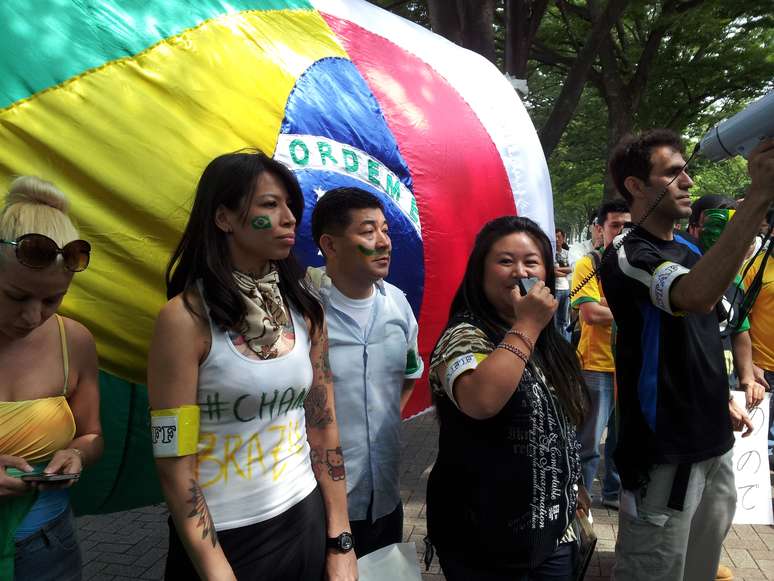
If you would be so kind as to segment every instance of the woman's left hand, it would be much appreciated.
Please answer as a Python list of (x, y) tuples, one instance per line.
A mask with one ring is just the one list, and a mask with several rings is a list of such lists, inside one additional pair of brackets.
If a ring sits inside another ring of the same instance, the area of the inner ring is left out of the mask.
[[(75, 474), (79, 477), (83, 469), (82, 454), (72, 448), (66, 448), (56, 452), (51, 460), (44, 470), (44, 474)], [(38, 489), (43, 490), (68, 488), (78, 481), (78, 477), (74, 479), (57, 482), (38, 484)]]
[(326, 562), (326, 572), (325, 577), (326, 581), (357, 581), (358, 577), (357, 559), (354, 550), (344, 553), (328, 550)]

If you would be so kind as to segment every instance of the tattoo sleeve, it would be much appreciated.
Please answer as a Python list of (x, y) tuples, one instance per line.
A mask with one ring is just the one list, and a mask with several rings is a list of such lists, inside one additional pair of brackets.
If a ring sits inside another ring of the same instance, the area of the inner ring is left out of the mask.
[(304, 404), (306, 420), (307, 426), (318, 429), (326, 427), (333, 422), (332, 414), (328, 404), (327, 389), (324, 384), (318, 384), (311, 387), (306, 397)]
[(327, 336), (324, 336), (321, 340), (320, 351), (320, 355), (314, 365), (314, 370), (320, 373), (323, 381), (332, 382), (333, 378), (332, 372), (329, 359), (329, 345)]
[(328, 356), (328, 343), (327, 336), (322, 336), (320, 348), (320, 353), (313, 365), (314, 377), (314, 382), (304, 402), (307, 426), (318, 429), (326, 427), (333, 422), (333, 415), (328, 400), (328, 385), (332, 382), (333, 378)]
[(340, 446), (336, 448), (324, 450), (320, 448), (311, 448), (311, 456), (312, 467), (316, 477), (319, 479), (323, 474), (327, 472), (333, 481), (344, 480), (345, 476), (345, 470), (343, 454)]
[(192, 505), (192, 511), (186, 516), (189, 518), (198, 518), (196, 525), (197, 528), (202, 528), (202, 540), (206, 540), (209, 535), (213, 549), (218, 544), (217, 535), (211, 515), (202, 491), (199, 485), (195, 480), (191, 479), (191, 486), (189, 490), (191, 493), (191, 497), (187, 502)]

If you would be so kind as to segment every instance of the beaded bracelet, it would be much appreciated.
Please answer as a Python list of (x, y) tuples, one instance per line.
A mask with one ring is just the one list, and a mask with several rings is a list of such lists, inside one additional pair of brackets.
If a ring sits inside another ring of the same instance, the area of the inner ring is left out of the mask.
[(510, 344), (504, 342), (500, 342), (496, 347), (509, 351), (518, 357), (523, 361), (526, 367), (529, 356), (520, 349)]
[(506, 336), (510, 334), (515, 336), (521, 338), (529, 348), (530, 354), (534, 351), (534, 342), (523, 332), (516, 329), (511, 329), (506, 332)]

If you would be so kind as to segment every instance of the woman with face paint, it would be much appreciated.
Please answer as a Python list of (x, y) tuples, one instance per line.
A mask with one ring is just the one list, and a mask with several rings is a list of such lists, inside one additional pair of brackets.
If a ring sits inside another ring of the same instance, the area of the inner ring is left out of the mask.
[(293, 174), (284, 166), (259, 152), (241, 151), (213, 159), (200, 178), (190, 218), (166, 273), (168, 302), (159, 314), (150, 352), (148, 374), (154, 455), (170, 514), (170, 545), (165, 575), (167, 579), (355, 580), (357, 575), (346, 506), (346, 490), (327, 349), (327, 333), (321, 306), (302, 284), (303, 272), (291, 252), (304, 207), (303, 195)]
[(81, 578), (81, 561), (67, 489), (77, 481), (84, 467), (97, 461), (103, 450), (99, 413), (96, 346), (90, 332), (80, 324), (56, 313), (76, 273), (85, 270), (89, 263), (90, 245), (83, 241), (67, 215), (67, 202), (63, 193), (50, 183), (30, 176), (18, 178), (12, 184), (0, 217), (0, 426), (0, 579), (33, 580), (76, 580)]
[(588, 397), (575, 353), (552, 324), (555, 313), (553, 249), (547, 236), (531, 219), (507, 216), (490, 221), (479, 232), (464, 275), (450, 308), (450, 319), (431, 356), (429, 377), (440, 425), (438, 457), (428, 480), (427, 501), (428, 535), (439, 555), (441, 567), (448, 581), (475, 579), (482, 581), (558, 581), (574, 578), (576, 535), (572, 526), (580, 500), (588, 511), (588, 495), (579, 500), (580, 459), (575, 430), (587, 408)]

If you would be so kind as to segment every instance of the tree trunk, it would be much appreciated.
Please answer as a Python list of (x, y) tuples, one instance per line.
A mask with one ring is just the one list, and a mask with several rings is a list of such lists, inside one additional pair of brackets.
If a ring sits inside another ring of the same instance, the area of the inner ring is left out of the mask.
[(594, 19), (593, 25), (580, 52), (569, 72), (559, 95), (545, 124), (541, 129), (539, 134), (545, 155), (548, 158), (558, 144), (575, 111), (593, 64), (602, 45), (609, 36), (610, 29), (621, 16), (627, 4), (627, 0), (609, 0), (606, 7), (599, 17)]
[(432, 31), (459, 45), (463, 45), (462, 29), (462, 25), (457, 4), (457, 0), (427, 0), (428, 7)]
[(480, 54), (492, 62), (496, 64), (496, 54), (494, 38), (494, 22), (495, 0), (427, 0), (432, 30), (450, 40), (462, 46)]
[[(637, 63), (635, 73), (628, 82), (624, 81), (619, 61), (615, 53), (612, 37), (608, 33), (600, 48), (599, 56), (602, 72), (600, 76), (600, 91), (608, 107), (607, 147), (609, 155), (624, 135), (632, 131), (635, 123), (634, 115), (639, 106), (647, 85), (650, 70), (655, 59), (660, 45), (674, 19), (675, 2), (667, 2), (649, 34)], [(609, 172), (605, 173), (603, 200), (614, 199), (618, 194)]]
[[(631, 132), (634, 122), (633, 115), (633, 111), (630, 107), (631, 101), (630, 99), (619, 96), (607, 100), (608, 110), (607, 144), (608, 155), (612, 153), (613, 149), (624, 135)], [(605, 171), (605, 175), (603, 187), (603, 201), (611, 200), (619, 196), (611, 175), (609, 171)]]
[(463, 41), (463, 46), (482, 55), (493, 63), (496, 63), (496, 55), (494, 39), (494, 22), (495, 0), (457, 0), (461, 17)]
[(506, 0), (506, 29), (505, 68), (506, 72), (518, 79), (527, 79), (527, 65), (531, 46), (548, 5), (548, 0)]

